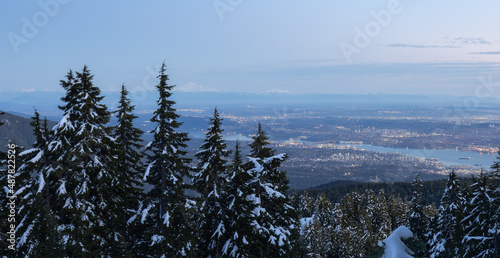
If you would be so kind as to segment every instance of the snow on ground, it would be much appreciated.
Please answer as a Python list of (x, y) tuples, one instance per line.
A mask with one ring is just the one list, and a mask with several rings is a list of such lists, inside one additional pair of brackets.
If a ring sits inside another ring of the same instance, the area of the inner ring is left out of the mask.
[(411, 254), (415, 254), (401, 241), (413, 237), (413, 233), (405, 226), (401, 226), (395, 230), (390, 236), (381, 242), (379, 242), (379, 245), (385, 248), (383, 258), (412, 258)]

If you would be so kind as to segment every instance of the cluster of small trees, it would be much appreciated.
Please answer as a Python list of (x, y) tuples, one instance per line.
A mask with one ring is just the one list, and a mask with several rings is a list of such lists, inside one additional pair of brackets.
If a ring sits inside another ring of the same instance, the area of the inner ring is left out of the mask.
[(413, 237), (405, 243), (413, 252), (414, 257), (499, 257), (500, 245), (500, 161), (493, 166), (494, 171), (490, 173), (483, 173), (473, 179), (473, 183), (466, 187), (461, 187), (456, 174), (451, 172), (438, 209), (431, 205), (424, 206), (422, 194), (422, 182), (418, 174), (412, 184), (412, 199), (408, 202), (394, 196), (387, 198), (383, 189), (377, 195), (370, 189), (361, 194), (354, 192), (345, 195), (340, 203), (332, 204), (324, 194), (319, 194), (315, 200), (306, 192), (294, 198), (297, 208), (300, 212), (302, 225), (301, 240), (306, 249), (306, 254), (311, 257), (381, 257), (384, 249), (378, 243), (390, 235), (392, 231), (401, 226), (406, 226), (413, 232)]
[(305, 192), (298, 196), (296, 203), (300, 212), (302, 225), (301, 241), (305, 248), (305, 253), (310, 257), (368, 257), (379, 252), (378, 242), (388, 237), (394, 229), (409, 222), (409, 204), (398, 197), (392, 196), (387, 198), (383, 189), (377, 194), (371, 190), (367, 190), (362, 194), (355, 192), (345, 195), (341, 202), (333, 205), (324, 194), (320, 194), (314, 199)]
[[(52, 129), (47, 128), (47, 122), (35, 111), (32, 123), (36, 140), (32, 148), (20, 152), (17, 158), (16, 190), (16, 234), (17, 240), (15, 252), (7, 249), (7, 243), (2, 243), (2, 252), (27, 257), (231, 257), (259, 256), (263, 257), (292, 256), (297, 249), (298, 229), (298, 216), (285, 193), (288, 189), (288, 178), (279, 167), (286, 158), (285, 154), (275, 155), (274, 150), (268, 147), (269, 140), (260, 125), (250, 145), (251, 151), (247, 158), (243, 158), (238, 143), (233, 156), (222, 138), (221, 119), (216, 108), (203, 144), (197, 154), (198, 166), (190, 167), (191, 160), (186, 157), (188, 134), (179, 131), (180, 123), (171, 97), (173, 86), (169, 84), (164, 64), (159, 72), (157, 89), (159, 93), (158, 106), (151, 119), (156, 125), (152, 141), (144, 146), (141, 139), (143, 132), (134, 126), (134, 107), (127, 96), (128, 92), (123, 85), (117, 111), (110, 112), (103, 103), (99, 88), (93, 86), (93, 76), (85, 66), (81, 72), (69, 72), (61, 84), (66, 91), (61, 108), (64, 114), (60, 122)], [(112, 113), (117, 117), (117, 125), (108, 126)], [(2, 232), (6, 232), (6, 221), (2, 221)], [(8, 213), (6, 205), (2, 205), (2, 214)]]

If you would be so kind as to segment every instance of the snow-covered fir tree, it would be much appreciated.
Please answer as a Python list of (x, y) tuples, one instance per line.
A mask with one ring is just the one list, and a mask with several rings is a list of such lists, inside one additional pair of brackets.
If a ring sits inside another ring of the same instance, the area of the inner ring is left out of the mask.
[(62, 87), (66, 90), (66, 94), (62, 99), (65, 105), (60, 107), (63, 112), (63, 118), (53, 129), (54, 135), (48, 145), (48, 153), (51, 164), (43, 171), (47, 176), (56, 178), (55, 187), (48, 192), (53, 191), (53, 209), (58, 218), (58, 229), (62, 237), (61, 245), (65, 247), (65, 252), (69, 257), (107, 255), (122, 249), (123, 238), (118, 229), (106, 227), (106, 222), (118, 215), (110, 210), (109, 204), (116, 198), (116, 193), (108, 192), (116, 176), (116, 162), (114, 152), (114, 138), (110, 136), (110, 128), (105, 126), (109, 120), (110, 114), (105, 105), (101, 104), (102, 98), (99, 88), (95, 87), (92, 82), (93, 76), (85, 65), (82, 72), (69, 72), (65, 80), (61, 81)]
[(230, 172), (226, 192), (228, 196), (228, 207), (226, 229), (227, 238), (223, 248), (223, 256), (236, 257), (249, 257), (254, 253), (249, 242), (253, 239), (255, 219), (253, 212), (256, 205), (250, 197), (253, 196), (253, 190), (250, 185), (253, 178), (249, 172), (243, 169), (243, 162), (239, 143), (237, 140), (233, 158), (229, 170)]
[(457, 176), (453, 170), (449, 175), (449, 176), (445, 190), (443, 194), (439, 208), (439, 213), (435, 232), (429, 240), (430, 244), (430, 257), (459, 257), (463, 255), (461, 251), (463, 235), (463, 231), (461, 221), (463, 218), (463, 206), (464, 201)]
[(419, 173), (418, 173), (412, 183), (412, 198), (410, 202), (409, 228), (413, 234), (415, 239), (414, 243), (415, 247), (414, 248), (417, 256), (427, 256), (427, 249), (426, 245), (427, 241), (428, 225), (428, 219), (424, 211), (423, 188), (423, 184)]
[(377, 196), (374, 191), (369, 189), (365, 191), (362, 195), (356, 192), (352, 192), (344, 196), (340, 204), (335, 210), (336, 220), (338, 221), (337, 232), (339, 238), (338, 242), (341, 257), (367, 257), (376, 253), (379, 251), (378, 242), (386, 238), (391, 232), (391, 217), (389, 213), (389, 206), (386, 199), (384, 191), (380, 191)]
[(312, 216), (314, 209), (314, 199), (311, 197), (309, 195), (307, 191), (304, 191), (299, 197), (299, 208), (300, 216), (305, 218), (310, 217)]
[(128, 91), (123, 84), (118, 107), (115, 112), (117, 119), (117, 125), (113, 127), (113, 135), (115, 139), (115, 155), (118, 157), (116, 167), (117, 173), (117, 177), (113, 179), (110, 191), (115, 192), (117, 198), (109, 205), (113, 205), (112, 212), (119, 215), (111, 218), (115, 219), (107, 222), (108, 227), (119, 229), (121, 234), (124, 238), (123, 253), (113, 254), (118, 256), (123, 255), (128, 256), (136, 252), (135, 247), (135, 243), (142, 228), (137, 222), (127, 224), (129, 218), (136, 214), (138, 206), (143, 196), (143, 188), (142, 178), (143, 168), (141, 160), (143, 156), (139, 150), (143, 147), (141, 138), (143, 131), (135, 127), (133, 123), (137, 116), (133, 114), (135, 108), (128, 97)]
[(397, 228), (400, 226), (408, 225), (409, 211), (409, 207), (408, 203), (400, 198), (393, 195), (391, 195), (388, 202), (389, 208), (389, 213), (391, 220), (391, 227), (393, 228)]
[(279, 169), (280, 165), (287, 158), (287, 154), (281, 154), (275, 155), (273, 149), (269, 147), (269, 139), (259, 123), (257, 133), (252, 139), (252, 143), (250, 144), (251, 152), (248, 158), (249, 160), (245, 166), (248, 171), (252, 174), (253, 180), (251, 187), (254, 189), (253, 200), (256, 206), (254, 210), (254, 214), (256, 221), (254, 225), (257, 233), (256, 238), (250, 241), (255, 256), (267, 257), (290, 256), (294, 251), (295, 244), (292, 235), (297, 224), (298, 216), (285, 193), (289, 189), (287, 177), (285, 171)]
[(373, 247), (376, 247), (379, 240), (377, 237), (379, 233), (382, 233), (383, 228), (378, 228), (374, 223), (378, 223), (382, 220), (379, 215), (377, 207), (377, 196), (373, 190), (369, 189), (362, 195), (361, 210), (361, 228), (363, 232), (362, 241), (361, 241), (364, 246), (363, 249), (366, 255), (370, 254), (373, 250)]
[(51, 132), (47, 129), (47, 120), (41, 121), (39, 113), (35, 109), (35, 114), (30, 124), (33, 128), (33, 132), (36, 140), (32, 148), (19, 154), (20, 159), (24, 160), (23, 164), (18, 168), (18, 184), (23, 186), (17, 192), (18, 208), (19, 220), (16, 231), (18, 237), (17, 252), (25, 257), (53, 256), (57, 257), (62, 255), (62, 247), (60, 244), (60, 235), (57, 231), (57, 219), (52, 209), (50, 201), (52, 197), (49, 189), (53, 187), (54, 181), (49, 179), (43, 168), (48, 166), (51, 162), (46, 155)]
[(338, 239), (337, 233), (335, 230), (336, 227), (334, 210), (330, 200), (322, 193), (317, 196), (314, 206), (312, 221), (309, 232), (309, 240), (308, 247), (310, 255), (316, 257), (334, 257), (338, 256)]
[(175, 102), (171, 98), (173, 86), (167, 83), (168, 77), (165, 64), (163, 64), (158, 77), (159, 83), (156, 87), (159, 93), (158, 107), (150, 121), (156, 124), (152, 141), (146, 145), (145, 149), (147, 156), (147, 165), (143, 178), (144, 182), (152, 188), (146, 195), (138, 213), (130, 220), (131, 224), (136, 218), (143, 224), (144, 230), (143, 239), (138, 243), (143, 249), (142, 254), (151, 257), (171, 257), (191, 255), (196, 248), (194, 241), (194, 231), (192, 223), (192, 211), (195, 207), (195, 203), (185, 195), (185, 191), (191, 187), (186, 181), (190, 176), (188, 167), (189, 159), (185, 157), (188, 138), (187, 133), (177, 132), (181, 124), (178, 120), (179, 116), (174, 108)]
[(472, 185), (470, 185), (466, 198), (464, 219), (460, 222), (464, 225), (464, 237), (462, 241), (464, 245), (464, 257), (494, 257), (495, 249), (495, 235), (493, 230), (497, 221), (494, 221), (496, 210), (494, 206), (494, 191), (492, 188), (489, 175), (485, 173), (481, 173), (479, 177), (475, 177)]
[(492, 168), (492, 172), (490, 174), (490, 180), (493, 191), (492, 202), (493, 210), (494, 214), (492, 219), (494, 222), (494, 226), (490, 230), (491, 235), (492, 233), (494, 244), (493, 242), (494, 250), (494, 255), (500, 258), (500, 147), (498, 151), (496, 157), (498, 161), (495, 161), (491, 168)]
[(230, 153), (225, 142), (222, 138), (223, 129), (221, 127), (222, 120), (216, 108), (212, 117), (209, 122), (210, 126), (207, 131), (204, 141), (195, 155), (199, 160), (195, 175), (193, 177), (193, 184), (196, 190), (200, 195), (200, 213), (197, 219), (197, 224), (199, 228), (199, 233), (200, 239), (198, 245), (199, 250), (203, 256), (212, 257), (220, 257), (223, 252), (223, 248), (227, 240), (228, 219), (229, 203), (227, 189), (229, 174), (228, 157)]
[(335, 212), (338, 222), (337, 232), (339, 233), (340, 241), (341, 243), (339, 252), (341, 257), (362, 257), (366, 252), (365, 247), (363, 243), (364, 239), (367, 235), (362, 225), (363, 217), (362, 219), (361, 196), (358, 192), (351, 192), (344, 196), (338, 208)]
[(372, 229), (376, 239), (378, 240), (387, 238), (391, 233), (393, 228), (391, 222), (391, 218), (389, 214), (389, 206), (386, 197), (385, 192), (382, 188), (379, 192), (377, 196), (377, 201), (375, 205), (373, 222), (372, 223), (373, 227)]

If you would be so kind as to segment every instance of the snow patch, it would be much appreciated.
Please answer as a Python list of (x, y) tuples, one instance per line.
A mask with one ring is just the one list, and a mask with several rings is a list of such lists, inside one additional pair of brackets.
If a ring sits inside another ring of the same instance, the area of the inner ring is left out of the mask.
[(43, 189), (45, 185), (45, 181), (43, 177), (43, 173), (44, 172), (40, 173), (38, 183), (39, 187), (37, 191), (37, 194), (42, 192)]
[(143, 179), (143, 181), (146, 181), (147, 180), (147, 176), (150, 174), (150, 170), (154, 165), (156, 161), (153, 161), (153, 162), (149, 164), (145, 172)]
[(61, 184), (58, 189), (57, 192), (59, 195), (63, 195), (67, 193), (65, 186), (65, 181), (63, 180), (62, 179)]
[(165, 239), (165, 237), (163, 236), (157, 235), (153, 235), (151, 239), (152, 241), (151, 246), (155, 245), (155, 244), (159, 243)]
[(40, 151), (36, 156), (29, 161), (31, 163), (35, 163), (39, 161), (43, 155), (45, 153), (42, 151)]
[(163, 224), (164, 223), (167, 227), (169, 227), (170, 217), (170, 215), (168, 211), (164, 214), (163, 218), (164, 220)]
[(142, 214), (141, 223), (145, 223), (143, 222), (145, 221), (149, 211), (149, 210), (154, 206), (150, 204), (147, 208), (142, 211)]
[(413, 237), (413, 233), (405, 226), (401, 226), (395, 230), (390, 236), (378, 244), (385, 247), (384, 254), (381, 258), (411, 258), (414, 256), (410, 256), (415, 253), (407, 247), (402, 241)]

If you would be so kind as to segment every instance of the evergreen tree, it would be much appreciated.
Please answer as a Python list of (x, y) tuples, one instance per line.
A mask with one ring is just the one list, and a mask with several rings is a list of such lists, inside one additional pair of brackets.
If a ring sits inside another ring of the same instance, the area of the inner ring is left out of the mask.
[(381, 220), (378, 218), (377, 203), (377, 197), (373, 190), (366, 190), (362, 196), (361, 211), (361, 228), (364, 233), (360, 242), (364, 245), (362, 249), (364, 250), (364, 255), (366, 256), (372, 252), (374, 247), (376, 247), (378, 242), (377, 236), (380, 229), (376, 228), (375, 221)]
[(253, 190), (250, 185), (253, 178), (249, 172), (243, 169), (243, 165), (240, 147), (237, 140), (234, 155), (230, 168), (230, 172), (229, 181), (227, 185), (227, 193), (229, 197), (228, 204), (227, 227), (226, 231), (227, 239), (223, 249), (223, 256), (238, 257), (248, 257), (252, 255), (255, 250), (252, 250), (249, 242), (253, 237), (253, 225), (255, 224), (255, 220), (253, 212), (257, 205), (248, 197), (252, 196)]
[(391, 227), (394, 229), (409, 224), (408, 220), (409, 218), (409, 206), (407, 202), (402, 200), (400, 197), (395, 197), (393, 194), (389, 199), (389, 213), (391, 221)]
[(215, 257), (221, 256), (223, 247), (226, 241), (226, 236), (228, 217), (227, 219), (229, 197), (226, 191), (227, 189), (229, 173), (229, 167), (227, 163), (229, 152), (225, 143), (222, 137), (221, 119), (216, 108), (214, 114), (209, 123), (210, 124), (204, 141), (196, 155), (199, 160), (195, 175), (193, 178), (193, 184), (197, 192), (201, 194), (200, 206), (200, 215), (198, 218), (198, 224), (200, 232), (199, 250), (203, 253), (204, 256)]
[(375, 240), (370, 248), (372, 253), (374, 249), (378, 244), (378, 242), (387, 238), (391, 234), (392, 230), (391, 219), (389, 213), (389, 206), (385, 195), (385, 191), (382, 189), (378, 193), (374, 209), (372, 220), (372, 235)]
[(142, 253), (152, 257), (169, 257), (191, 255), (194, 249), (192, 219), (191, 212), (196, 204), (186, 196), (185, 191), (191, 187), (184, 181), (189, 177), (189, 159), (185, 157), (188, 138), (186, 133), (178, 132), (181, 123), (177, 121), (179, 117), (174, 107), (175, 103), (171, 98), (173, 86), (167, 83), (168, 77), (165, 64), (163, 64), (158, 77), (159, 83), (156, 87), (159, 93), (158, 107), (150, 121), (157, 124), (153, 132), (153, 140), (144, 148), (147, 152), (147, 167), (143, 178), (144, 182), (151, 186), (151, 190), (146, 193), (145, 199), (137, 215), (131, 222), (138, 216), (145, 229), (144, 238), (139, 244), (144, 248)]
[(142, 142), (141, 138), (143, 131), (135, 127), (133, 123), (137, 116), (133, 114), (135, 106), (131, 105), (131, 101), (127, 96), (129, 92), (126, 89), (124, 84), (122, 86), (118, 109), (114, 112), (117, 117), (117, 124), (113, 129), (113, 136), (115, 140), (116, 149), (113, 155), (117, 156), (116, 162), (117, 177), (113, 179), (111, 191), (115, 193), (116, 198), (111, 204), (110, 210), (114, 213), (118, 215), (107, 222), (107, 226), (111, 228), (116, 228), (120, 230), (120, 234), (124, 237), (123, 250), (117, 253), (111, 254), (114, 256), (129, 256), (138, 250), (133, 250), (139, 233), (140, 227), (137, 223), (127, 223), (130, 217), (135, 214), (143, 195), (143, 184), (141, 179), (142, 169), (142, 155), (139, 151)]
[(386, 239), (391, 233), (392, 229), (391, 220), (389, 205), (388, 201), (386, 199), (385, 192), (382, 188), (377, 196), (377, 200), (373, 209), (373, 214), (371, 220), (371, 224), (372, 226), (370, 234), (372, 240), (369, 247), (368, 246), (369, 251), (368, 255), (371, 257), (379, 257), (383, 254), (384, 250), (380, 244), (382, 240)]
[(460, 222), (464, 225), (464, 237), (461, 243), (465, 244), (464, 257), (494, 257), (495, 249), (495, 235), (493, 230), (495, 227), (495, 211), (493, 201), (494, 190), (491, 187), (489, 177), (487, 174), (481, 173), (478, 178), (474, 178), (474, 182), (469, 188), (469, 192), (466, 198), (465, 211), (464, 219)]
[(419, 257), (426, 256), (427, 248), (426, 249), (427, 238), (426, 233), (427, 235), (428, 220), (424, 212), (424, 206), (422, 192), (423, 185), (420, 178), (420, 174), (417, 175), (412, 183), (412, 198), (410, 204), (409, 229), (413, 232), (415, 241), (417, 246), (416, 255)]
[(339, 230), (342, 237), (342, 252), (343, 256), (367, 257), (379, 251), (378, 242), (388, 237), (391, 231), (391, 219), (389, 213), (389, 208), (385, 196), (385, 192), (381, 191), (377, 196), (373, 190), (366, 190), (364, 194), (360, 195), (356, 192), (346, 195), (342, 201), (341, 209), (337, 215), (339, 219)]
[(81, 256), (109, 255), (115, 251), (122, 249), (123, 238), (118, 229), (106, 227), (106, 221), (119, 215), (109, 209), (111, 203), (117, 198), (116, 193), (109, 192), (116, 176), (115, 158), (112, 154), (115, 147), (110, 132), (110, 128), (105, 126), (109, 121), (110, 115), (106, 106), (100, 103), (103, 99), (98, 88), (93, 85), (93, 76), (85, 65), (81, 73), (76, 72), (76, 77), (71, 70), (61, 84), (66, 91), (66, 95), (62, 99), (66, 104), (60, 107), (64, 114), (62, 119), (54, 128), (54, 135), (48, 145), (47, 158), (52, 163), (42, 170), (49, 177), (55, 177), (55, 187), (49, 190), (49, 194), (54, 197), (53, 204), (53, 209), (58, 219), (58, 229), (62, 236), (62, 244), (65, 248), (66, 255), (74, 257)]
[(439, 215), (437, 221), (437, 228), (430, 241), (431, 250), (430, 251), (431, 257), (458, 257), (463, 255), (460, 250), (462, 245), (461, 243), (463, 231), (462, 226), (460, 222), (463, 218), (463, 209), (462, 205), (464, 201), (457, 176), (453, 170), (449, 175), (448, 181), (439, 208)]
[(297, 223), (298, 215), (291, 205), (285, 193), (289, 189), (288, 184), (288, 180), (285, 172), (279, 169), (280, 165), (287, 158), (286, 154), (274, 155), (274, 150), (268, 147), (269, 143), (268, 137), (261, 127), (259, 122), (257, 134), (252, 139), (249, 161), (246, 165), (248, 171), (252, 174), (253, 178), (252, 187), (254, 191), (253, 199), (257, 207), (254, 211), (256, 220), (255, 229), (258, 234), (257, 238), (250, 242), (254, 247), (255, 255), (267, 257), (288, 256), (293, 253), (296, 239), (292, 239), (292, 231)]
[(312, 216), (314, 209), (314, 199), (311, 197), (309, 195), (307, 191), (304, 191), (299, 197), (299, 209), (301, 217), (305, 218), (310, 217)]
[(335, 213), (338, 221), (338, 226), (337, 231), (340, 235), (340, 243), (342, 243), (339, 251), (340, 253), (340, 257), (363, 257), (366, 253), (365, 246), (363, 242), (367, 232), (365, 230), (362, 225), (363, 219), (363, 214), (361, 206), (362, 196), (357, 192), (352, 192), (346, 195), (345, 195)]
[(48, 176), (42, 169), (50, 164), (51, 161), (47, 159), (48, 142), (50, 138), (50, 132), (47, 128), (47, 119), (42, 124), (39, 114), (35, 109), (35, 115), (30, 123), (33, 128), (33, 132), (36, 140), (32, 148), (19, 154), (19, 158), (25, 160), (18, 170), (18, 175), (16, 178), (19, 184), (23, 186), (17, 193), (19, 202), (18, 212), (20, 221), (17, 227), (18, 245), (16, 251), (26, 257), (48, 256), (57, 257), (62, 256), (62, 249), (59, 244), (60, 236), (57, 231), (57, 218), (52, 210), (50, 201), (52, 197), (49, 190), (54, 184), (53, 180), (49, 180)]
[(333, 211), (333, 207), (330, 201), (325, 194), (319, 194), (314, 204), (314, 214), (312, 224), (311, 237), (310, 244), (309, 242), (311, 253), (316, 257), (334, 257), (338, 256), (338, 244), (337, 235), (335, 231), (335, 217)]
[[(492, 166), (492, 170), (490, 176), (490, 180), (493, 191), (492, 202), (493, 210), (494, 214), (492, 218), (494, 222), (494, 226), (490, 230), (491, 235), (492, 233), (493, 239), (493, 244), (494, 252), (493, 252), (496, 257), (500, 257), (500, 161), (496, 161)], [(499, 148), (496, 159), (500, 160), (500, 148)]]

